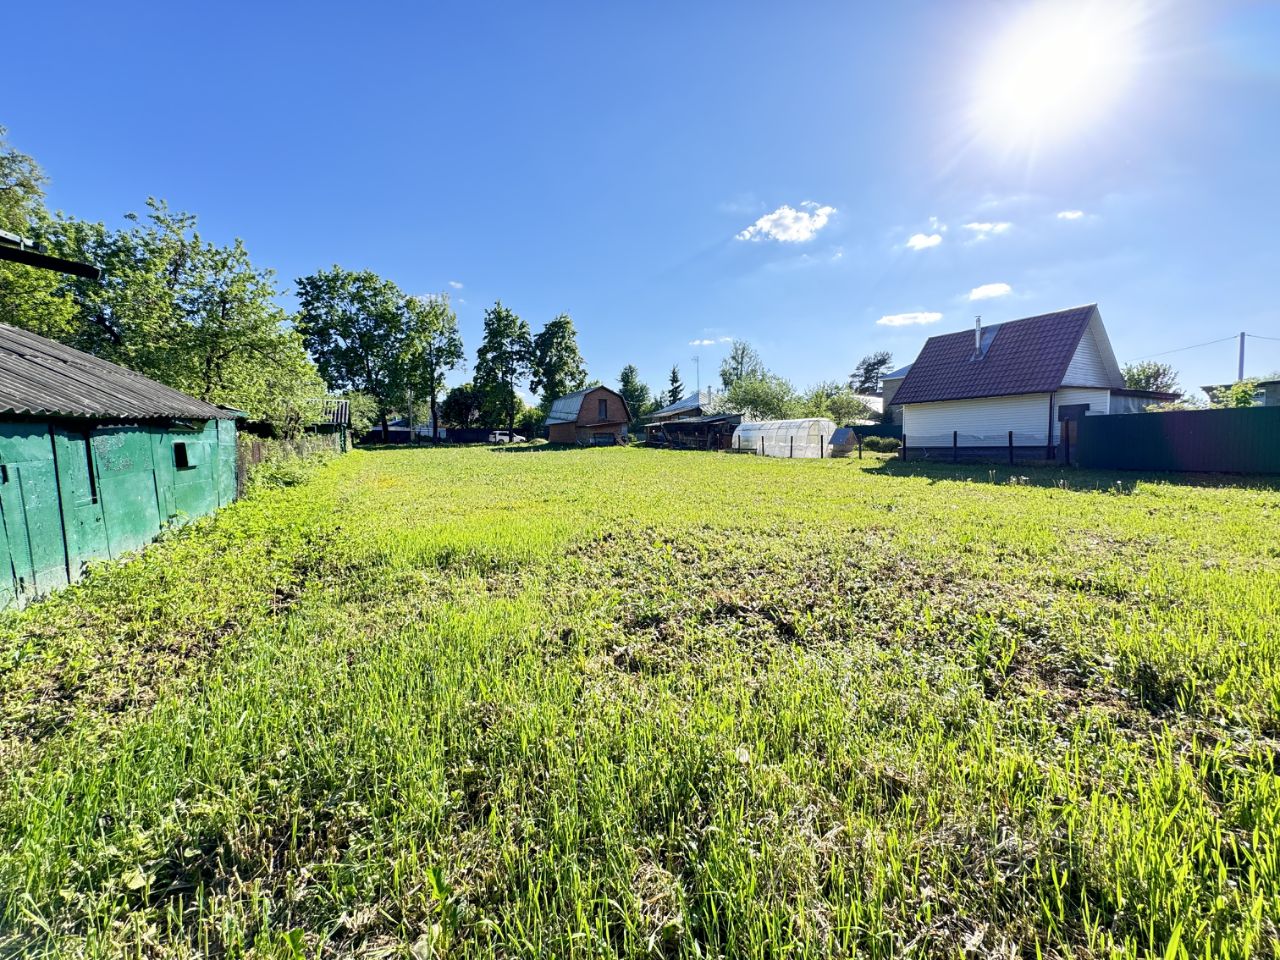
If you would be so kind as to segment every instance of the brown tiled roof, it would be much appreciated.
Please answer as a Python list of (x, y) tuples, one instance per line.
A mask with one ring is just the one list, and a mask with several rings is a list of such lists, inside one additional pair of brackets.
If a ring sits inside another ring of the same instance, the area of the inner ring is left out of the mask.
[(927, 341), (893, 399), (894, 405), (1034, 393), (1047, 393), (1058, 389), (1097, 305), (1093, 304), (1008, 322), (984, 328), (985, 354), (976, 358), (973, 330), (932, 337)]

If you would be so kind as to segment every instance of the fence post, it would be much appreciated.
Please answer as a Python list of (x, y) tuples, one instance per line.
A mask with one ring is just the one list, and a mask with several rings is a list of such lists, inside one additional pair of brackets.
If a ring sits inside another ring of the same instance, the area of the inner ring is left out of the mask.
[(860, 434), (856, 435), (857, 443), (858, 459), (863, 459), (862, 446), (862, 438)]
[(763, 434), (760, 439), (760, 455), (763, 456), (765, 455), (765, 442)]
[(1013, 466), (1014, 460), (1014, 455), (1013, 432), (1011, 429), (1008, 433), (1008, 454), (1009, 464)]
[(1064, 445), (1064, 461), (1066, 465), (1070, 465), (1071, 460), (1070, 451), (1070, 425), (1071, 421), (1064, 421), (1060, 427), (1062, 438)]
[(958, 462), (958, 430), (953, 430), (953, 442), (952, 446), (953, 450), (953, 463)]
[(825, 459), (825, 436), (820, 433), (820, 459)]
[(903, 461), (907, 461), (907, 436), (904, 431), (902, 439), (902, 445), (900, 449), (900, 456)]
[(789, 458), (793, 458), (794, 454), (794, 435), (789, 438)]

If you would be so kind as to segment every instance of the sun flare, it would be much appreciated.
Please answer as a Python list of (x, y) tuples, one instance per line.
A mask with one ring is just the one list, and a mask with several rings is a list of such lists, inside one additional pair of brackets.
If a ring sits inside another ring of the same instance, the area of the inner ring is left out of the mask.
[(1129, 81), (1139, 50), (1140, 9), (1127, 3), (1045, 2), (1026, 8), (995, 41), (982, 63), (975, 100), (975, 124), (984, 137), (1008, 147), (1030, 147), (1074, 133), (1100, 118)]

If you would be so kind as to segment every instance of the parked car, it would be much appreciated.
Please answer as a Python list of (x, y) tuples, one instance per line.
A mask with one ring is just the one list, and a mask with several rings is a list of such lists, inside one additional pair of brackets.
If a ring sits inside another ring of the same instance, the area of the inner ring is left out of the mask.
[(503, 430), (501, 431), (495, 431), (489, 434), (488, 443), (497, 443), (526, 442), (526, 437), (516, 434), (512, 434), (508, 431)]

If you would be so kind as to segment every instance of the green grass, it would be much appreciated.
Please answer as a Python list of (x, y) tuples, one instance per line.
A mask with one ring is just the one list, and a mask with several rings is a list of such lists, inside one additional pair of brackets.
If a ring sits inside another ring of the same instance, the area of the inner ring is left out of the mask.
[(260, 493), (0, 625), (0, 956), (916, 956), (1129, 957), (1276, 956), (1280, 925), (1280, 505), (1276, 488), (1173, 484), (1093, 475), (920, 466), (892, 461), (792, 461), (633, 449), (571, 451), (470, 449), (357, 452), (321, 468), (308, 483)]

